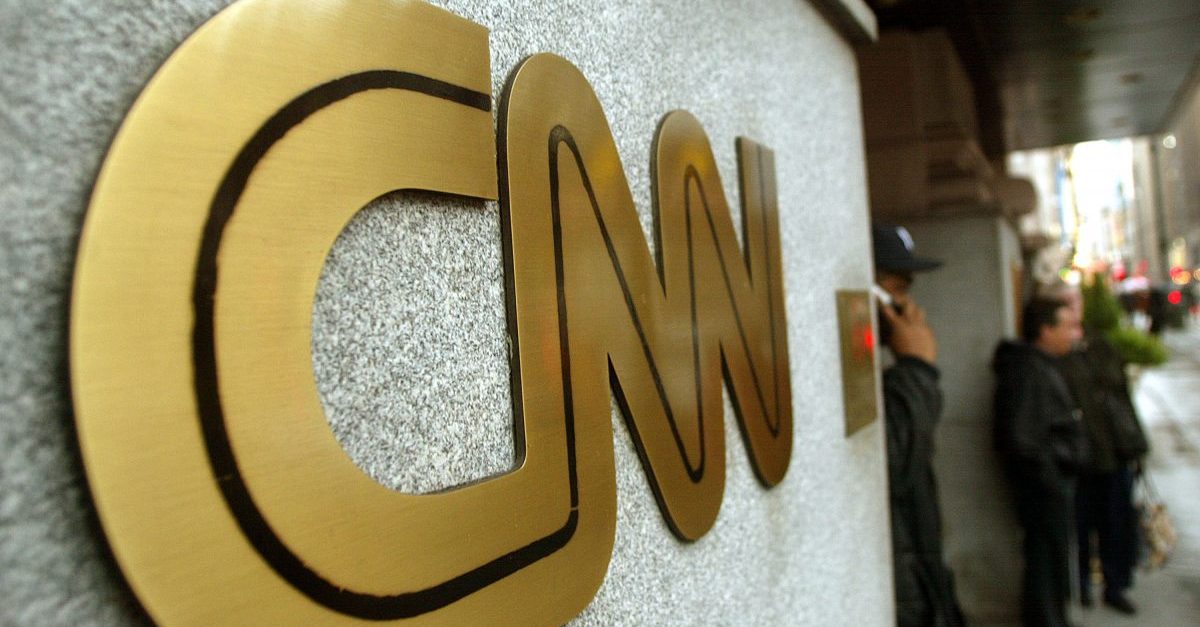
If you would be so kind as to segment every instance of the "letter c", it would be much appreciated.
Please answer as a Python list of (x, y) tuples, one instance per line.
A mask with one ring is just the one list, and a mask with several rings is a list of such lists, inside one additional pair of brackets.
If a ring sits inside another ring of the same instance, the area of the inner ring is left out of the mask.
[[(313, 377), (310, 354), (312, 298), (327, 252), (352, 214), (383, 193), (415, 188), (494, 200), (497, 182), (486, 29), (423, 3), (373, 0), (352, 3), (243, 0), (215, 17), (177, 49), (142, 93), (118, 134), (97, 180), (78, 256), (72, 308), (71, 361), (77, 421), (88, 477), (106, 534), (130, 584), (155, 619), (165, 623), (209, 623), (231, 618), (252, 623), (405, 619), (456, 624), (487, 622), (562, 623), (589, 603), (606, 572), (615, 521), (615, 486), (581, 521), (568, 474), (567, 425), (532, 426), (525, 445), (539, 452), (508, 474), (443, 494), (402, 495), (377, 484), (357, 468), (337, 443), (324, 417)], [(604, 474), (612, 482), (611, 449)]]

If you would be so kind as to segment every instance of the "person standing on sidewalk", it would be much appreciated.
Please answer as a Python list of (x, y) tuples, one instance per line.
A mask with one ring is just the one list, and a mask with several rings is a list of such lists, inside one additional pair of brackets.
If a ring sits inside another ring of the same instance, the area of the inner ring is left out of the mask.
[(1072, 525), (1075, 477), (1084, 455), (1079, 409), (1058, 369), (1056, 361), (1069, 353), (1082, 336), (1079, 315), (1062, 300), (1035, 297), (1024, 309), (1022, 323), (1023, 342), (1002, 342), (995, 352), (994, 367), (998, 383), (995, 399), (995, 441), (1015, 492), (1019, 520), (1024, 532), (1023, 554), (1025, 563), (1022, 594), (1022, 617), (1026, 627), (1067, 627), (1066, 606), (1071, 590), (1069, 554)]
[[(1059, 362), (1060, 370), (1082, 413), (1082, 425), (1089, 453), (1081, 465), (1075, 504), (1080, 599), (1084, 606), (1092, 605), (1091, 565), (1093, 554), (1099, 558), (1104, 580), (1103, 603), (1119, 612), (1132, 615), (1137, 609), (1125, 594), (1133, 580), (1133, 570), (1136, 562), (1137, 522), (1133, 501), (1135, 470), (1150, 448), (1132, 402), (1124, 369), (1125, 363), (1118, 350), (1086, 319), (1084, 341)], [(1083, 311), (1079, 290), (1072, 289), (1061, 293), (1076, 312)]]
[(937, 343), (923, 311), (909, 295), (914, 273), (941, 267), (941, 261), (916, 257), (911, 236), (903, 227), (877, 226), (872, 229), (877, 282), (891, 302), (879, 302), (881, 342), (889, 348), (896, 361), (884, 371), (883, 378), (897, 621), (898, 627), (961, 627), (965, 624), (954, 591), (953, 578), (942, 557), (941, 521), (936, 482), (932, 466), (934, 431), (943, 407), (936, 365)]

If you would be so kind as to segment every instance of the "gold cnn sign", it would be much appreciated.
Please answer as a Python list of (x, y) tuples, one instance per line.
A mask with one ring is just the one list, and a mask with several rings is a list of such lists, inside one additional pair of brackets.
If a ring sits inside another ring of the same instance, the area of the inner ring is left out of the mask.
[[(78, 429), (90, 485), (116, 560), (152, 617), (166, 624), (293, 624), (400, 620), (444, 624), (561, 624), (586, 607), (603, 581), (613, 546), (617, 501), (609, 395), (617, 398), (663, 515), (680, 540), (697, 540), (712, 527), (722, 500), (725, 476), (722, 378), (730, 393), (755, 471), (765, 487), (781, 482), (789, 465), (793, 429), (773, 158), (769, 149), (738, 140), (744, 243), (736, 236), (707, 137), (694, 116), (674, 111), (661, 120), (651, 156), (657, 259), (649, 252), (604, 112), (586, 78), (563, 58), (541, 53), (521, 62), (504, 91), (494, 132), (486, 29), (419, 2), (242, 0), (206, 23), (173, 54), (142, 93), (116, 137), (95, 187), (79, 252), (72, 305), (71, 361)], [(512, 389), (520, 461), (512, 472), (449, 491), (418, 496), (391, 491), (361, 472), (341, 448), (322, 413), (310, 357), (312, 301), (326, 254), (353, 214), (384, 193), (410, 188), (500, 201), (511, 353)]]

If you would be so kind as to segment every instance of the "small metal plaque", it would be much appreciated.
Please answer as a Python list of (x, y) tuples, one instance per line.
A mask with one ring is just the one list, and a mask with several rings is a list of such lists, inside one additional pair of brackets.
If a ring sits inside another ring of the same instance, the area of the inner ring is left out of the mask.
[(841, 354), (843, 392), (845, 411), (845, 433), (848, 437), (875, 420), (878, 413), (878, 400), (877, 371), (875, 363), (875, 332), (873, 326), (869, 292), (862, 290), (839, 290), (836, 295)]

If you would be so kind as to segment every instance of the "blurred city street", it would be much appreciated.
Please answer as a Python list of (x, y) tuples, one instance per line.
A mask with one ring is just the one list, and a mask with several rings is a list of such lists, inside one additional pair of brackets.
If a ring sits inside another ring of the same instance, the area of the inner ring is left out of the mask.
[(1166, 332), (1163, 337), (1171, 352), (1169, 361), (1162, 366), (1143, 370), (1134, 387), (1135, 402), (1151, 439), (1152, 449), (1147, 465), (1147, 470), (1166, 504), (1179, 541), (1166, 563), (1161, 568), (1150, 570), (1139, 568), (1130, 597), (1140, 610), (1136, 616), (1125, 616), (1101, 605), (1088, 609), (1074, 609), (1077, 622), (1086, 627), (1145, 625), (1159, 627), (1200, 626), (1200, 325), (1194, 321), (1187, 330)]

